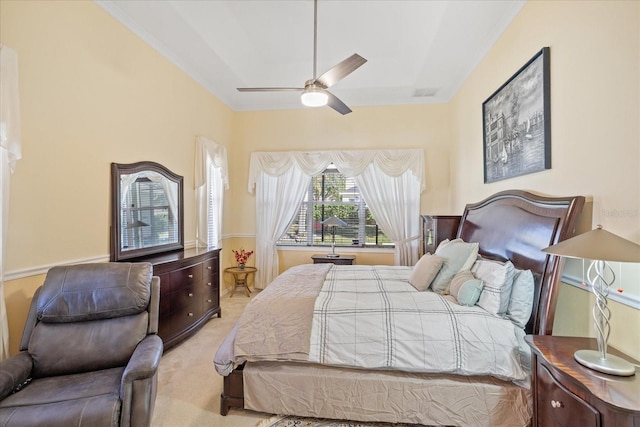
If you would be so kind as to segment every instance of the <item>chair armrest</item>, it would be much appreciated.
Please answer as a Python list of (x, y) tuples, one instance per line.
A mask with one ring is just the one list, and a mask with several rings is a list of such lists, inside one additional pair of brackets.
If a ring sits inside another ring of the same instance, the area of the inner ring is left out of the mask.
[(160, 337), (156, 335), (148, 335), (139, 343), (124, 371), (121, 383), (121, 397), (123, 397), (125, 385), (134, 381), (142, 379), (150, 378), (156, 373), (163, 351), (163, 343)]
[(15, 390), (20, 388), (31, 376), (33, 365), (32, 357), (25, 351), (7, 359), (0, 361), (0, 400), (4, 399)]
[(158, 335), (148, 335), (137, 346), (123, 373), (120, 390), (120, 397), (122, 401), (120, 420), (120, 425), (124, 427), (137, 426), (150, 426), (157, 389), (157, 371), (163, 351), (163, 341)]

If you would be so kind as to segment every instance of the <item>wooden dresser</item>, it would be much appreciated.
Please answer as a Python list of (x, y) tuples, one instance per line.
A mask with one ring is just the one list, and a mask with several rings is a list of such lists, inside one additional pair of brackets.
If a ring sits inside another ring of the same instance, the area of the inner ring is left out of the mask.
[(165, 350), (177, 344), (195, 332), (208, 320), (214, 315), (221, 317), (219, 280), (220, 276), (220, 249), (195, 249), (190, 249), (140, 258), (134, 261), (150, 262), (153, 266), (153, 274), (160, 277), (160, 299), (159, 328), (158, 335), (163, 339)]
[[(583, 366), (574, 360), (573, 353), (581, 349), (597, 349), (596, 340), (591, 338), (544, 336), (533, 335), (524, 338), (531, 347), (534, 355), (533, 366), (534, 426), (547, 427), (563, 426), (596, 427), (640, 427), (640, 373), (636, 368), (636, 374), (629, 377), (614, 376), (598, 372)], [(623, 357), (632, 363), (639, 363), (609, 346), (608, 352)]]

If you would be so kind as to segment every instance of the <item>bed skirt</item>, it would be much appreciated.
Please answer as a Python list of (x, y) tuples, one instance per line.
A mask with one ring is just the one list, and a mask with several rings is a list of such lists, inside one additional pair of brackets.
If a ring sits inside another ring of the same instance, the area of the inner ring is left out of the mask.
[(301, 363), (248, 362), (244, 369), (244, 408), (274, 414), (365, 421), (374, 421), (436, 425), (481, 426), (530, 426), (532, 413), (531, 390), (491, 377), (467, 377), (452, 375), (438, 375), (345, 369)]

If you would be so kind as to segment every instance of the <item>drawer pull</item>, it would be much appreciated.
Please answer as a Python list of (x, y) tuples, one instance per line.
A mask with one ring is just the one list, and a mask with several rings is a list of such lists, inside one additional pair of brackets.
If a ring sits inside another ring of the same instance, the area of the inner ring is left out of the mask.
[(191, 312), (189, 312), (188, 315), (189, 317), (193, 317), (195, 315)]
[(210, 303), (213, 301), (211, 299), (207, 299), (207, 302)]
[(188, 277), (190, 279), (194, 278), (193, 277), (193, 274), (189, 274)]
[(210, 266), (207, 267), (208, 270), (212, 270), (212, 267)]
[(193, 297), (193, 293), (189, 293), (188, 295), (189, 297)]
[(551, 400), (551, 406), (554, 408), (562, 408), (564, 406), (562, 402), (561, 401)]
[(209, 282), (208, 281), (207, 286), (212, 286), (212, 284), (213, 283)]

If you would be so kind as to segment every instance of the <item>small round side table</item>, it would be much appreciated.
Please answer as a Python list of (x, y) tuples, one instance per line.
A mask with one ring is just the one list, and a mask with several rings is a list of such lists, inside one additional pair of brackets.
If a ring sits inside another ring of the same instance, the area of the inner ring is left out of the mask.
[(225, 273), (229, 273), (233, 275), (234, 281), (234, 285), (231, 292), (230, 298), (233, 296), (237, 287), (243, 287), (247, 296), (250, 296), (251, 294), (247, 280), (249, 275), (254, 274), (258, 269), (254, 267), (246, 266), (242, 269), (235, 267), (229, 267), (225, 269)]

